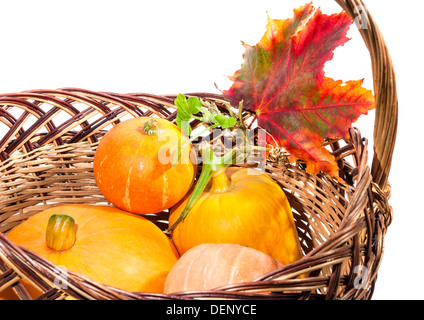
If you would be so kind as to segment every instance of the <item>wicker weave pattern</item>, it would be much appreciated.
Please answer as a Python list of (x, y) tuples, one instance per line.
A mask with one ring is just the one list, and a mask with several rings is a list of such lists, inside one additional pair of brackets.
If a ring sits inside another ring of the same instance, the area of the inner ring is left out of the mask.
[[(173, 121), (176, 115), (173, 95), (155, 95), (139, 93), (125, 94), (98, 92), (75, 88), (67, 88), (56, 90), (38, 90), (0, 95), (0, 131), (7, 127), (7, 132), (0, 141), (0, 292), (11, 285), (21, 298), (28, 299), (28, 295), (20, 282), (22, 277), (45, 292), (39, 299), (62, 299), (69, 296), (79, 299), (191, 299), (195, 298), (318, 299), (371, 299), (383, 253), (385, 233), (392, 220), (392, 212), (388, 202), (390, 187), (387, 182), (396, 133), (397, 117), (397, 102), (393, 69), (383, 39), (371, 16), (368, 16), (368, 29), (360, 30), (372, 56), (375, 91), (377, 102), (373, 165), (371, 169), (367, 167), (367, 142), (354, 127), (350, 131), (350, 139), (343, 141), (328, 141), (327, 145), (338, 161), (343, 184), (325, 175), (312, 176), (306, 173), (301, 164), (291, 165), (277, 158), (268, 160), (266, 171), (285, 191), (292, 207), (305, 256), (301, 260), (266, 275), (254, 282), (234, 285), (207, 292), (189, 292), (171, 295), (126, 292), (97, 283), (69, 271), (64, 275), (58, 272), (58, 267), (41, 257), (10, 242), (4, 234), (30, 216), (49, 207), (69, 203), (106, 204), (106, 200), (97, 189), (92, 169), (93, 158), (99, 139), (114, 125), (126, 118), (155, 115)], [(225, 110), (221, 95), (196, 93), (187, 95), (195, 95)], [(147, 216), (163, 230), (167, 227), (168, 211)], [(355, 18), (355, 6), (364, 4), (360, 1), (336, 1)], [(307, 278), (297, 279), (297, 275), (309, 273)], [(62, 285), (60, 289), (55, 286), (59, 278)]]

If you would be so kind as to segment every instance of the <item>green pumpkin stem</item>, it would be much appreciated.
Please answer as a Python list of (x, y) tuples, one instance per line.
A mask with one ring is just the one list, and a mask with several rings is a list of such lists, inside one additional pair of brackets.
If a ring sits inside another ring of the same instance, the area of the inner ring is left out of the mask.
[(232, 184), (230, 180), (228, 178), (224, 170), (212, 176), (212, 183), (210, 191), (212, 193), (223, 193), (228, 191), (232, 189)]
[(143, 132), (148, 135), (151, 136), (155, 136), (157, 135), (157, 131), (156, 120), (155, 118), (151, 118), (145, 122), (143, 128)]
[(68, 250), (73, 247), (76, 240), (76, 236), (77, 226), (73, 218), (67, 215), (52, 215), (49, 220), (47, 225), (46, 234), (46, 244), (49, 248), (58, 252), (62, 252)]

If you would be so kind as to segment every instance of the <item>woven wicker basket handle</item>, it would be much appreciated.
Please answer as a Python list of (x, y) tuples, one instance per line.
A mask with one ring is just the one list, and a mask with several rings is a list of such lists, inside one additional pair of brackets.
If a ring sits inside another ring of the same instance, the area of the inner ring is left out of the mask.
[(370, 53), (373, 73), (373, 83), (376, 102), (376, 109), (374, 131), (373, 135), (374, 143), (374, 152), (371, 171), (374, 182), (382, 189), (386, 187), (390, 170), (397, 132), (398, 110), (398, 105), (395, 75), (393, 65), (386, 45), (382, 35), (377, 25), (364, 4), (361, 0), (335, 0), (354, 20), (361, 34)]

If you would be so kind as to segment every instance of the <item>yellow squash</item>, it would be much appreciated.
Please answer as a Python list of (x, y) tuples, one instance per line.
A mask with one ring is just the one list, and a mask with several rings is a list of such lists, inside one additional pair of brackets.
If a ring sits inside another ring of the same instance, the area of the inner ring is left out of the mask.
[(191, 248), (203, 243), (229, 243), (245, 245), (265, 253), (286, 265), (299, 259), (302, 255), (298, 235), (290, 206), (285, 194), (278, 184), (267, 175), (257, 170), (242, 168), (229, 168), (215, 173), (194, 204), (182, 220), (180, 216), (189, 200), (188, 198), (173, 208), (168, 222), (172, 227), (172, 239), (181, 255)]

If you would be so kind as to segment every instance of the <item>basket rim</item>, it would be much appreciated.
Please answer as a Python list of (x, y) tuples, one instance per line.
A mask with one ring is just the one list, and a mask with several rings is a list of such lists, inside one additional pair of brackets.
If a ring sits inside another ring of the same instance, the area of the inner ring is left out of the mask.
[[(359, 183), (352, 192), (353, 196), (340, 226), (328, 240), (313, 249), (299, 260), (278, 270), (278, 274), (276, 278), (277, 271), (271, 272), (257, 279), (263, 283), (273, 283), (277, 282), (289, 286), (296, 283), (295, 275), (305, 273), (305, 265), (309, 271), (335, 265), (349, 259), (350, 254), (346, 248), (338, 248), (338, 244), (363, 229), (366, 224), (366, 219), (359, 218), (368, 202), (368, 192), (372, 188), (370, 171), (366, 163), (366, 148), (361, 150), (361, 146), (355, 148), (359, 153), (359, 157), (364, 165), (360, 166), (356, 179)], [(253, 293), (233, 292), (238, 289), (255, 290), (256, 283), (249, 283), (237, 284), (209, 291), (189, 292), (170, 294), (157, 294), (129, 292), (98, 283), (70, 271), (69, 276), (69, 291), (64, 291), (73, 296), (84, 298), (95, 298), (105, 299), (114, 298), (137, 299), (141, 298), (156, 299), (191, 299), (195, 296), (199, 297), (206, 294), (211, 296), (225, 298), (258, 297)], [(27, 259), (32, 268), (43, 270), (41, 284), (47, 287), (52, 281), (52, 276), (58, 275), (54, 271), (56, 266), (44, 258), (39, 256), (31, 251), (16, 245), (7, 240), (3, 232), (0, 236), (0, 254), (3, 260), (10, 261), (10, 257), (5, 256), (3, 252), (13, 252), (13, 257), (18, 256), (20, 260)], [(51, 146), (51, 145), (34, 150), (33, 153), (39, 153), (53, 148), (58, 150), (90, 144), (85, 141), (67, 145)], [(354, 136), (352, 140), (365, 146), (366, 140), (361, 139), (357, 130), (352, 129), (350, 133)], [(10, 159), (12, 163), (18, 158), (32, 156), (27, 154), (13, 155)], [(57, 290), (51, 289), (45, 292), (46, 296), (58, 294)], [(307, 280), (316, 282), (315, 286), (319, 286), (317, 283), (323, 283), (324, 279)], [(312, 268), (308, 263), (317, 257), (319, 257)], [(337, 252), (345, 256), (334, 259), (330, 258), (336, 256)], [(28, 281), (28, 276), (24, 273), (17, 273)]]
[[(351, 17), (355, 23), (361, 35), (370, 54), (373, 76), (373, 84), (376, 104), (376, 108), (373, 137), (374, 145), (374, 152), (371, 169), (373, 180), (382, 190), (387, 187), (395, 145), (398, 125), (398, 101), (396, 83), (396, 77), (391, 57), (382, 33), (373, 17), (365, 4), (362, 0), (335, 0)], [(363, 21), (362, 25), (355, 22), (360, 18)]]

